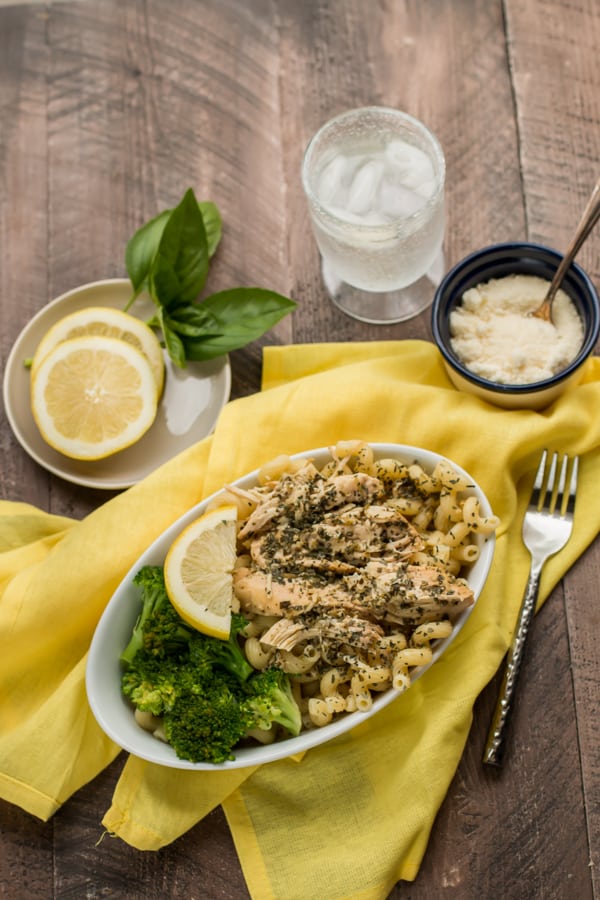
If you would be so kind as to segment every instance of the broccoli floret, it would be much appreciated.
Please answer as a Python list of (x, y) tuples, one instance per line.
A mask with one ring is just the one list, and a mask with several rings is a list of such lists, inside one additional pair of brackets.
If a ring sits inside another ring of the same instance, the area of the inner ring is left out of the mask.
[(143, 636), (143, 646), (146, 651), (160, 658), (178, 655), (187, 655), (189, 642), (192, 636), (196, 633), (194, 629), (186, 625), (169, 601), (157, 609), (147, 621)]
[(124, 673), (122, 681), (123, 693), (140, 709), (162, 718), (164, 735), (179, 757), (195, 762), (204, 761), (219, 763), (232, 757), (232, 749), (248, 730), (247, 713), (235, 694), (242, 690), (241, 683), (227, 672), (217, 673), (206, 668), (197, 668), (190, 661), (186, 663), (170, 660), (161, 660), (141, 650)]
[(227, 679), (216, 676), (211, 683), (204, 685), (201, 693), (186, 692), (179, 697), (173, 708), (165, 714), (163, 721), (165, 736), (179, 758), (197, 762), (220, 763), (234, 758), (232, 750), (248, 730), (248, 721), (246, 712), (228, 683)]
[(157, 657), (162, 658), (180, 655), (186, 657), (193, 652), (198, 665), (208, 664), (226, 669), (244, 682), (254, 671), (243, 654), (237, 637), (248, 621), (239, 613), (233, 613), (229, 638), (225, 641), (202, 634), (184, 622), (170, 602), (165, 586), (163, 568), (159, 566), (144, 566), (134, 577), (133, 582), (142, 588), (142, 609), (135, 624), (129, 643), (121, 655), (121, 661), (126, 665), (131, 664), (137, 653), (143, 650)]
[(159, 660), (141, 649), (135, 656), (122, 677), (122, 691), (139, 710), (150, 712), (156, 716), (161, 716), (168, 710), (172, 709), (180, 691), (177, 686), (183, 683), (181, 668), (163, 660)]
[(247, 683), (248, 696), (244, 704), (251, 726), (267, 730), (271, 728), (274, 722), (282, 726), (296, 737), (300, 732), (302, 723), (300, 710), (292, 692), (290, 681), (286, 673), (276, 668), (270, 668), (254, 675)]
[(242, 681), (226, 669), (194, 664), (191, 655), (187, 661), (159, 659), (141, 650), (123, 675), (123, 692), (140, 709), (161, 717), (165, 737), (180, 758), (196, 762), (220, 763), (233, 757), (233, 749), (253, 728), (270, 729), (276, 722), (296, 736), (300, 731), (301, 723), (300, 711), (293, 696), (288, 676), (280, 670), (272, 668), (254, 675), (246, 681)]
[(130, 640), (121, 657), (124, 667), (122, 691), (138, 709), (162, 718), (162, 727), (164, 735), (179, 757), (193, 761), (221, 762), (232, 757), (232, 749), (254, 724), (255, 714), (245, 703), (249, 695), (246, 684), (255, 671), (246, 659), (237, 637), (247, 623), (243, 616), (234, 613), (229, 639), (222, 640), (200, 633), (185, 623), (170, 602), (165, 587), (162, 567), (146, 566), (137, 573), (133, 581), (142, 588), (142, 608)]
[(134, 627), (129, 643), (121, 655), (121, 660), (126, 666), (131, 663), (139, 651), (145, 650), (154, 655), (161, 657), (179, 652), (187, 652), (188, 643), (193, 630), (185, 624), (169, 601), (165, 586), (162, 566), (144, 566), (132, 580), (142, 588), (142, 609)]
[(190, 659), (193, 664), (203, 667), (207, 665), (225, 670), (241, 681), (246, 681), (255, 670), (247, 661), (239, 644), (237, 636), (247, 623), (242, 615), (233, 614), (229, 640), (221, 640), (197, 633), (191, 637), (189, 647)]

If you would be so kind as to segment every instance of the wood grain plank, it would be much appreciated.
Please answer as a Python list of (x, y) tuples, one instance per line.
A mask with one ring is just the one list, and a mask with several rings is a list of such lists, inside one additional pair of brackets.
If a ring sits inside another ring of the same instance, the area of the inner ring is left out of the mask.
[[(45, 11), (14, 7), (2, 10), (0, 66), (0, 110), (3, 126), (0, 130), (0, 245), (2, 256), (0, 268), (0, 359), (3, 372), (8, 354), (21, 327), (47, 299), (47, 252), (48, 230), (46, 196), (47, 192), (46, 127), (46, 84)], [(0, 806), (0, 898), (52, 897), (53, 885), (53, 829), (16, 807), (3, 802)], [(0, 497), (23, 500), (45, 506), (48, 501), (48, 476), (19, 449), (9, 428), (3, 405), (0, 411)]]
[[(506, 10), (520, 139), (522, 175), (527, 199), (527, 213), (530, 237), (561, 249), (565, 248), (597, 177), (600, 154), (600, 71), (590, 60), (595, 59), (600, 33), (600, 17), (594, 0), (575, 0), (568, 4), (555, 0), (544, 0), (535, 6), (516, 0), (507, 0)], [(590, 636), (597, 632), (597, 612), (588, 599), (598, 592), (593, 572), (598, 570), (600, 551), (596, 543), (565, 578), (566, 618), (571, 664), (583, 793), (577, 792), (577, 802), (585, 809), (588, 832), (590, 870), (595, 897), (600, 896), (600, 807), (600, 753), (593, 723), (600, 693), (600, 662), (590, 644)], [(578, 254), (578, 260), (597, 283), (600, 272), (600, 235), (596, 231)], [(561, 721), (560, 701), (556, 700), (555, 716)]]
[[(505, 0), (511, 69), (513, 74), (516, 112), (520, 137), (521, 170), (527, 202), (528, 233), (532, 240), (539, 240), (564, 251), (598, 175), (598, 161), (600, 157), (600, 73), (595, 62), (600, 35), (600, 18), (595, 0), (540, 0), (534, 4), (521, 0)], [(596, 234), (583, 248), (578, 259), (596, 279), (600, 274), (599, 239)]]
[(248, 895), (225, 818), (220, 809), (215, 810), (173, 844), (157, 852), (142, 853), (105, 833), (100, 823), (101, 815), (110, 805), (112, 793), (125, 761), (125, 753), (91, 783), (84, 787), (55, 815), (55, 852), (57, 858), (55, 892), (57, 898), (92, 896), (96, 897), (111, 896), (133, 900), (156, 900), (167, 897), (184, 897), (190, 900), (203, 900), (207, 897), (223, 900), (244, 900)]
[[(0, 56), (1, 105), (3, 126), (0, 130), (0, 244), (2, 248), (2, 264), (0, 268), (0, 313), (2, 320), (0, 335), (0, 355), (3, 371), (8, 355), (21, 328), (47, 300), (47, 247), (49, 236), (46, 197), (47, 193), (46, 50), (44, 38), (45, 14), (43, 10), (29, 11), (21, 7), (2, 10), (4, 51)], [(0, 486), (3, 496), (16, 498), (15, 485), (21, 486), (18, 498), (43, 505), (47, 502), (48, 476), (17, 448), (2, 405), (0, 416), (0, 451), (2, 455)]]
[(31, 816), (17, 807), (3, 802), (0, 805), (0, 833), (1, 841), (0, 864), (0, 897), (7, 900), (28, 900), (32, 898), (49, 898), (53, 896), (53, 865), (54, 859), (53, 828)]
[(589, 849), (589, 863), (595, 898), (600, 897), (600, 749), (597, 726), (600, 714), (600, 663), (597, 650), (597, 636), (600, 632), (600, 610), (596, 599), (600, 574), (600, 542), (596, 541), (575, 565), (565, 580), (566, 623), (568, 633), (577, 726), (577, 737), (581, 760), (584, 801)]

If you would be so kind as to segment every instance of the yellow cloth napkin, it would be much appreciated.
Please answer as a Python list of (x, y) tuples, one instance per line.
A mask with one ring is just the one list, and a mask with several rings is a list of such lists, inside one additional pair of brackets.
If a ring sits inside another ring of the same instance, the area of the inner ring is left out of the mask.
[[(161, 768), (129, 757), (103, 821), (106, 828), (138, 849), (153, 850), (170, 843), (221, 802), (228, 819), (251, 895), (258, 900), (310, 900), (314, 897), (383, 899), (398, 879), (415, 879), (433, 822), (460, 759), (469, 730), (474, 700), (500, 664), (513, 629), (530, 561), (519, 533), (532, 475), (542, 447), (581, 454), (580, 490), (591, 497), (600, 477), (600, 358), (588, 361), (584, 381), (544, 412), (505, 411), (453, 390), (434, 346), (424, 341), (303, 345), (265, 350), (262, 393), (227, 404), (213, 435), (165, 465), (142, 483), (104, 504), (80, 523), (48, 515), (22, 503), (0, 502), (0, 796), (45, 819), (114, 758), (119, 749), (105, 738), (88, 711), (84, 688), (85, 658), (94, 627), (115, 586), (155, 536), (200, 498), (282, 452), (290, 453), (353, 438), (413, 444), (443, 453), (467, 469), (481, 484), (501, 520), (494, 563), (488, 583), (469, 621), (443, 658), (392, 705), (337, 740), (308, 752), (301, 760), (281, 760), (257, 769), (197, 774)], [(574, 533), (566, 549), (547, 563), (542, 580), (542, 600), (600, 530), (600, 509), (597, 504), (578, 504)]]

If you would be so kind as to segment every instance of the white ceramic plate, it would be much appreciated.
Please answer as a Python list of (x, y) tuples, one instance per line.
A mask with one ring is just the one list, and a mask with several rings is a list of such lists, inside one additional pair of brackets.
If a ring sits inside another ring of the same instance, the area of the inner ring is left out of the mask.
[[(107, 306), (123, 310), (131, 294), (131, 285), (128, 279), (109, 279), (84, 285), (62, 295), (42, 308), (20, 333), (7, 360), (3, 383), (4, 404), (9, 423), (19, 443), (34, 460), (49, 471), (73, 483), (95, 488), (117, 490), (127, 488), (141, 480), (169, 459), (212, 432), (220, 412), (230, 395), (231, 375), (228, 356), (201, 363), (188, 363), (185, 369), (176, 368), (165, 352), (165, 386), (155, 422), (139, 442), (107, 459), (89, 462), (70, 459), (53, 449), (42, 439), (31, 413), (30, 400), (30, 372), (24, 365), (25, 360), (32, 357), (44, 333), (63, 316), (89, 306)], [(144, 320), (152, 315), (154, 307), (149, 297), (141, 295), (128, 311)]]
[[(400, 695), (393, 689), (376, 697), (371, 711), (346, 714), (329, 725), (265, 746), (245, 747), (235, 751), (235, 760), (220, 764), (196, 763), (178, 759), (173, 749), (136, 724), (131, 706), (120, 690), (122, 670), (118, 657), (128, 642), (140, 609), (140, 590), (133, 582), (133, 577), (143, 565), (162, 565), (167, 551), (177, 534), (188, 524), (202, 514), (207, 504), (221, 491), (191, 509), (164, 532), (138, 560), (116, 590), (100, 620), (91, 644), (86, 671), (86, 684), (89, 703), (99, 725), (112, 740), (129, 752), (146, 760), (169, 767), (190, 770), (208, 770), (231, 769), (258, 765), (303, 752), (348, 731), (372, 716)], [(386, 444), (371, 444), (377, 458), (392, 457), (405, 462), (419, 461), (426, 471), (431, 471), (442, 457), (432, 452), (404, 445)], [(481, 555), (468, 571), (467, 580), (477, 600), (485, 583), (494, 554), (495, 540), (493, 535), (485, 539), (478, 538)], [(460, 615), (450, 636), (435, 646), (432, 663), (410, 672), (413, 682), (437, 660), (464, 625), (474, 608), (474, 604)], [(455, 469), (466, 476), (474, 486), (469, 492), (477, 496), (484, 515), (492, 515), (488, 500), (481, 489), (465, 471), (452, 462)], [(313, 459), (318, 468), (332, 457), (326, 447), (296, 455)], [(233, 483), (247, 489), (256, 483), (257, 470)]]

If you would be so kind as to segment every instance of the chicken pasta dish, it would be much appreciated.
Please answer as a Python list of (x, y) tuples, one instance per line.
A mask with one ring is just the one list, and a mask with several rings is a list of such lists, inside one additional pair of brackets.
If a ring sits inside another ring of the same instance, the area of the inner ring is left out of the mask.
[(367, 442), (341, 442), (330, 449), (330, 459), (319, 468), (308, 458), (280, 457), (260, 470), (257, 486), (247, 489), (230, 485), (214, 502), (237, 505), (237, 559), (233, 574), (234, 606), (248, 621), (241, 633), (247, 660), (256, 670), (279, 668), (289, 675), (301, 714), (303, 730), (328, 725), (338, 714), (370, 709), (375, 691), (404, 690), (411, 684), (411, 671), (432, 661), (432, 642), (450, 636), (457, 616), (475, 601), (472, 591), (462, 574), (479, 556), (481, 540), (496, 530), (498, 518), (483, 514), (467, 480), (443, 459), (429, 473), (417, 463), (405, 463), (393, 458), (377, 459)]
[[(119, 651), (119, 703), (110, 703), (111, 690), (99, 693), (116, 728), (110, 733), (126, 748), (150, 760), (180, 767), (244, 766), (300, 752), (354, 726), (356, 712), (369, 717), (403, 691), (441, 653), (469, 616), (491, 564), (498, 522), (480, 488), (464, 472), (439, 455), (411, 447), (348, 441), (295, 456), (282, 456), (223, 489), (176, 521), (140, 558), (133, 579), (127, 578), (104, 612), (111, 627), (99, 643), (97, 670), (102, 671), (118, 633)], [(132, 627), (126, 647), (121, 646), (124, 619)]]

